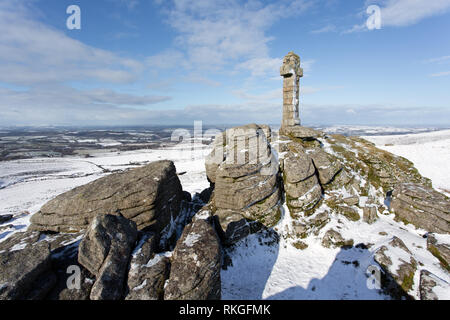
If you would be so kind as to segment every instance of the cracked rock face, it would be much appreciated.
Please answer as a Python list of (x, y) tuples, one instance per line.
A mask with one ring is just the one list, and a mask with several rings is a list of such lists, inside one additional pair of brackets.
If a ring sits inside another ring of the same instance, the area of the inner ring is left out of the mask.
[(221, 295), (221, 282), (220, 278), (221, 262), (221, 250), (218, 236), (210, 223), (205, 220), (199, 219), (187, 225), (173, 252), (170, 276), (164, 294), (164, 300), (213, 300), (220, 299)]
[(421, 270), (420, 277), (420, 287), (419, 285), (420, 299), (423, 300), (438, 300), (438, 296), (436, 295), (435, 290), (446, 291), (450, 290), (450, 284), (428, 271), (426, 270)]
[(408, 297), (408, 291), (410, 291), (414, 282), (413, 278), (417, 268), (417, 263), (412, 254), (402, 240), (394, 236), (392, 240), (389, 242), (389, 246), (382, 246), (375, 252), (374, 259), (381, 267), (388, 277), (384, 282), (384, 287), (386, 291), (394, 297), (398, 298), (401, 297)]
[(96, 280), (92, 288), (90, 295), (90, 300), (113, 300), (122, 299), (124, 286), (129, 259), (137, 238), (137, 233), (136, 224), (132, 221), (119, 216), (107, 215), (100, 215), (95, 217), (88, 229), (86, 234), (80, 244), (78, 258), (79, 263), (96, 276)]
[(10, 250), (0, 253), (0, 300), (24, 300), (43, 299), (52, 288), (56, 282), (56, 277), (51, 268), (50, 250), (48, 242), (44, 242), (26, 244), (25, 248), (14, 247)]
[(270, 130), (266, 126), (249, 125), (228, 129), (223, 135), (219, 135), (216, 139), (213, 150), (207, 158), (205, 165), (208, 179), (215, 184), (214, 195), (211, 201), (214, 212), (219, 218), (221, 226), (226, 233), (229, 224), (243, 220), (257, 221), (267, 226), (273, 226), (280, 219), (281, 194), (278, 162), (272, 152), (266, 136)]
[(444, 195), (426, 186), (412, 183), (404, 183), (396, 186), (392, 194), (391, 209), (400, 220), (407, 222), (431, 232), (442, 233), (450, 233), (450, 199)]
[(441, 265), (443, 269), (450, 271), (450, 246), (444, 243), (441, 243), (437, 240), (435, 235), (431, 233), (430, 232), (427, 236), (427, 249), (439, 260)]
[(180, 210), (180, 204), (182, 197), (182, 188), (172, 161), (158, 161), (142, 167), (119, 173), (114, 173), (96, 180), (88, 184), (78, 187), (58, 196), (44, 205), (39, 212), (32, 216), (30, 230), (64, 232), (71, 232), (85, 229), (95, 216), (99, 214), (115, 214), (119, 212), (126, 218), (134, 221), (139, 229), (149, 227), (155, 232), (159, 232), (170, 222), (171, 217), (175, 218)]
[(144, 233), (141, 237), (138, 245), (133, 251), (130, 263), (130, 268), (128, 274), (126, 300), (162, 300), (164, 293), (164, 282), (168, 279), (170, 268), (170, 261), (167, 257), (155, 254), (156, 243), (154, 234), (150, 233)]

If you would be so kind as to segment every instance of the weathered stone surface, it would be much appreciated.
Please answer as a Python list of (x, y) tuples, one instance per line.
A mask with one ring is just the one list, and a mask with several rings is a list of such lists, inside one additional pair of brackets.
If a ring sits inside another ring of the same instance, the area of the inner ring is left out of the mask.
[(312, 217), (311, 218), (308, 223), (308, 224), (310, 228), (315, 228), (318, 230), (319, 230), (326, 225), (329, 221), (330, 220), (329, 213), (328, 211), (324, 211), (322, 212), (321, 212)]
[[(226, 245), (230, 245), (246, 237), (251, 234), (255, 233), (262, 229), (264, 226), (263, 224), (257, 221), (250, 221), (244, 218), (239, 219), (234, 217), (230, 223), (225, 223), (226, 228), (223, 234), (224, 236), (224, 241)], [(219, 220), (220, 223), (220, 217)]]
[(170, 260), (166, 257), (157, 255), (152, 259), (138, 272), (143, 272), (128, 279), (128, 283), (130, 290), (126, 297), (126, 300), (162, 300), (164, 295), (164, 287), (165, 281), (169, 278), (170, 266)]
[(427, 238), (427, 248), (440, 262), (443, 268), (447, 270), (448, 271), (450, 271), (450, 248), (449, 244), (441, 243), (437, 240), (435, 235), (431, 233), (428, 233)]
[(290, 183), (296, 183), (304, 181), (311, 177), (315, 175), (315, 168), (313, 163), (309, 155), (305, 152), (303, 147), (297, 145), (295, 151), (296, 152), (290, 151), (283, 159), (283, 168), (285, 176), (285, 182)]
[(350, 196), (352, 197), (347, 197), (342, 199), (342, 200), (345, 204), (351, 206), (360, 204), (359, 203), (359, 197), (357, 196)]
[(414, 275), (417, 269), (417, 263), (411, 253), (402, 240), (397, 237), (393, 237), (393, 239), (389, 242), (389, 246), (382, 246), (375, 252), (374, 259), (388, 275), (388, 278), (394, 280), (394, 284), (387, 283), (386, 286), (393, 296), (402, 296), (408, 293), (411, 289), (414, 283)]
[(450, 233), (450, 199), (446, 196), (434, 190), (423, 185), (408, 183), (404, 183), (396, 186), (393, 191), (390, 206), (391, 211), (395, 213), (397, 219), (424, 229), (431, 232), (442, 233)]
[(320, 183), (323, 185), (329, 184), (338, 173), (343, 167), (339, 160), (335, 157), (327, 153), (319, 148), (315, 148), (310, 152), (308, 154), (312, 159), (315, 166), (318, 172)]
[(183, 197), (181, 185), (172, 161), (158, 161), (142, 167), (119, 173), (114, 173), (85, 185), (78, 187), (58, 196), (44, 205), (39, 212), (32, 216), (30, 229), (42, 231), (71, 232), (85, 229), (95, 216), (99, 214), (115, 214), (119, 212), (126, 218), (133, 220), (140, 230), (148, 226), (152, 231), (159, 232), (170, 222), (171, 218), (178, 215), (180, 208), (180, 202)]
[(309, 229), (309, 226), (303, 223), (297, 222), (298, 221), (293, 221), (292, 228), (296, 236), (300, 238), (305, 238)]
[(322, 191), (314, 165), (311, 159), (301, 146), (296, 145), (294, 149), (286, 154), (281, 161), (282, 161), (284, 188), (286, 195), (286, 201), (291, 214), (291, 215), (295, 216), (300, 213), (310, 210), (316, 206), (322, 197)]
[(377, 211), (377, 207), (373, 205), (369, 205), (371, 206), (365, 206), (363, 209), (363, 220), (369, 224), (373, 224), (378, 218)]
[[(210, 200), (212, 212), (219, 217), (221, 225), (226, 234), (229, 223), (235, 223), (233, 229), (228, 234), (236, 234), (236, 226), (240, 224), (243, 219), (250, 221), (257, 221), (267, 226), (272, 226), (277, 223), (280, 217), (281, 195), (278, 161), (272, 153), (264, 131), (270, 130), (266, 127), (253, 124), (228, 129), (224, 134), (217, 137), (214, 144), (215, 147), (206, 161), (207, 174), (210, 181), (215, 183), (214, 195)], [(214, 166), (210, 160), (215, 157)], [(217, 156), (220, 148), (223, 148), (219, 156)]]
[(282, 133), (290, 137), (307, 140), (311, 140), (321, 138), (324, 136), (324, 133), (320, 131), (310, 128), (298, 125), (287, 128), (283, 128), (283, 129)]
[(178, 241), (172, 257), (172, 262), (170, 275), (168, 283), (165, 289), (164, 300), (199, 300), (220, 299), (221, 295), (221, 283), (220, 279), (221, 259), (221, 250), (219, 240), (215, 230), (207, 221), (199, 219), (186, 226), (181, 237)]
[(450, 290), (450, 285), (449, 283), (426, 270), (421, 270), (420, 277), (420, 283), (419, 287), (420, 297), (421, 300), (438, 300), (438, 297), (434, 291), (434, 290), (438, 289), (442, 292)]
[(24, 248), (20, 245), (16, 245), (9, 250), (0, 253), (0, 299), (7, 300), (43, 299), (56, 283), (56, 277), (51, 269), (51, 265), (49, 244), (45, 242), (41, 242), (27, 245), (24, 241)]
[[(38, 245), (44, 244), (49, 247), (50, 252), (51, 270), (40, 276), (38, 281), (35, 281), (31, 290), (26, 299), (74, 300), (88, 300), (93, 281), (93, 276), (77, 262), (78, 246), (84, 233), (64, 234), (65, 233), (56, 234), (44, 234), (36, 231), (32, 232), (28, 231), (14, 234), (6, 240), (0, 243), (0, 252), (4, 253), (9, 251), (12, 252), (20, 250), (29, 250)], [(80, 280), (80, 289), (68, 288), (67, 281), (72, 274), (68, 272), (70, 266), (77, 266), (81, 269)]]
[[(346, 171), (346, 174), (339, 173), (335, 178), (335, 182), (331, 183), (329, 187), (333, 188), (350, 184), (357, 190), (358, 194), (365, 196), (369, 193), (372, 188), (376, 190), (382, 189), (384, 193), (391, 191), (394, 186), (400, 183), (411, 182), (431, 186), (431, 182), (429, 179), (422, 177), (412, 163), (406, 159), (392, 154), (386, 151), (376, 148), (374, 144), (359, 137), (348, 137), (336, 134), (327, 136), (322, 141), (328, 145), (326, 149), (332, 152), (334, 156), (343, 164), (345, 164), (343, 171)], [(336, 184), (339, 180), (343, 179), (345, 175), (350, 175), (343, 180), (349, 180), (346, 182), (342, 181)], [(361, 180), (355, 178), (363, 178), (364, 184), (358, 184)], [(384, 196), (380, 193), (376, 196)], [(353, 182), (351, 180), (353, 175)]]
[(354, 206), (349, 206), (344, 203), (342, 199), (333, 195), (325, 200), (326, 203), (331, 210), (337, 214), (345, 216), (348, 220), (353, 221), (357, 221), (361, 219), (360, 214), (358, 210), (358, 207)]
[(0, 243), (0, 253), (14, 250), (15, 251), (29, 247), (38, 242), (40, 238), (40, 232), (34, 231), (35, 232), (27, 231), (25, 232), (20, 232), (16, 233), (9, 237), (5, 240)]
[(89, 300), (91, 290), (95, 280), (94, 276), (82, 266), (78, 262), (78, 251), (79, 241), (71, 243), (52, 251), (52, 267), (58, 278), (56, 286), (52, 290), (47, 297), (47, 299), (54, 300), (70, 300), (74, 301), (81, 300)]
[(153, 233), (145, 233), (141, 235), (139, 243), (132, 253), (130, 264), (130, 269), (128, 273), (127, 290), (126, 300), (162, 300), (164, 293), (164, 283), (169, 278), (170, 262), (168, 258), (162, 255), (155, 255), (155, 248), (157, 247), (156, 238)]
[(300, 57), (293, 52), (289, 52), (283, 59), (283, 64), (280, 69), (280, 74), (283, 78), (283, 117), (280, 132), (287, 130), (292, 127), (300, 125), (299, 110), (299, 80), (303, 75), (303, 70), (300, 66)]
[(327, 248), (333, 248), (342, 247), (353, 246), (354, 242), (352, 239), (348, 240), (345, 240), (340, 233), (332, 229), (329, 229), (324, 235), (322, 239), (322, 246), (323, 246)]
[(93, 219), (89, 227), (85, 236), (80, 244), (78, 258), (79, 263), (96, 276), (96, 280), (93, 286), (90, 296), (91, 300), (116, 300), (122, 298), (127, 268), (131, 252), (134, 247), (137, 237), (137, 233), (136, 224), (132, 221), (119, 216), (107, 215), (99, 215)]
[(212, 150), (210, 154), (206, 156), (205, 160), (205, 164), (206, 174), (209, 182), (214, 184), (216, 179), (216, 172), (220, 164), (225, 161), (225, 150), (227, 143), (226, 130), (221, 134), (217, 135), (212, 145)]

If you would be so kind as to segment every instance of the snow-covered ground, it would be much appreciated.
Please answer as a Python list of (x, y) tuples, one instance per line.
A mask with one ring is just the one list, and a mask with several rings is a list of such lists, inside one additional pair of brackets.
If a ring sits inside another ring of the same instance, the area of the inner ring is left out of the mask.
[[(450, 275), (442, 269), (437, 259), (426, 248), (425, 230), (416, 229), (412, 226), (394, 221), (394, 215), (379, 215), (378, 221), (370, 225), (361, 220), (356, 222), (349, 221), (337, 215), (332, 215), (331, 220), (318, 234), (302, 239), (308, 246), (304, 251), (293, 247), (290, 239), (284, 239), (282, 235), (286, 234), (286, 230), (291, 223), (290, 214), (283, 214), (282, 219), (274, 229), (281, 235), (280, 242), (269, 247), (261, 243), (262, 237), (258, 234), (254, 234), (239, 242), (230, 253), (233, 265), (222, 272), (222, 299), (284, 299), (301, 300), (305, 299), (324, 300), (341, 300), (345, 299), (360, 300), (383, 300), (391, 298), (380, 292), (377, 287), (370, 284), (368, 274), (370, 266), (377, 266), (373, 258), (373, 253), (383, 245), (392, 248), (389, 243), (394, 235), (402, 239), (420, 265), (443, 280), (450, 284)], [(321, 244), (323, 234), (331, 228), (339, 231), (345, 239), (353, 239), (356, 247), (348, 249), (334, 249), (324, 248)], [(419, 299), (418, 285), (420, 272), (415, 273), (413, 289), (410, 294)], [(450, 299), (450, 291), (441, 293), (439, 299)], [(442, 236), (446, 243), (450, 243), (450, 236)], [(368, 248), (358, 248), (357, 244), (367, 244)], [(285, 206), (284, 213), (288, 212)]]
[(420, 174), (431, 179), (434, 188), (441, 192), (445, 193), (450, 197), (450, 130), (443, 130), (431, 132), (400, 135), (376, 136), (365, 136), (364, 138), (376, 144), (376, 146), (392, 153), (406, 158), (413, 162), (416, 168), (419, 170)]
[(86, 184), (107, 174), (106, 170), (116, 170), (129, 168), (149, 162), (168, 159), (174, 161), (178, 173), (187, 172), (179, 176), (184, 190), (189, 192), (193, 195), (209, 187), (204, 167), (204, 157), (209, 151), (208, 147), (197, 147), (193, 149), (188, 149), (185, 143), (173, 148), (158, 150), (154, 149), (133, 151), (117, 153), (106, 153), (94, 158), (67, 157), (61, 158), (40, 158), (0, 162), (0, 215), (13, 214), (16, 218), (6, 224), (13, 224), (14, 230), (0, 231), (0, 241), (4, 240), (16, 231), (25, 231), (28, 226), (31, 215), (37, 212), (41, 206), (58, 195), (78, 186)]
[[(292, 222), (289, 214), (283, 214), (281, 221), (274, 229), (281, 235), (280, 243), (269, 247), (261, 244), (261, 236), (256, 234), (241, 240), (230, 253), (234, 264), (222, 273), (222, 294), (224, 299), (379, 299), (391, 299), (368, 283), (367, 269), (376, 264), (373, 259), (373, 253), (382, 246), (392, 247), (388, 244), (394, 235), (402, 239), (420, 265), (419, 270), (424, 268), (450, 284), (450, 274), (442, 269), (437, 259), (427, 249), (426, 239), (422, 236), (427, 232), (394, 220), (394, 215), (379, 215), (378, 221), (371, 225), (361, 221), (353, 222), (333, 214), (329, 223), (317, 234), (302, 240), (309, 246), (302, 251), (292, 246), (292, 240), (283, 238)], [(434, 187), (441, 191), (449, 193), (450, 187), (450, 130), (400, 135), (370, 136), (364, 137), (383, 149), (411, 160), (422, 174), (432, 180)], [(348, 250), (323, 248), (321, 240), (325, 232), (331, 228), (340, 232), (344, 239), (353, 239), (355, 244), (367, 244), (368, 249), (354, 247)], [(410, 294), (419, 300), (418, 284), (420, 272), (415, 273), (413, 289)], [(439, 293), (439, 299), (450, 299), (450, 289)], [(450, 236), (442, 235), (444, 243), (450, 243)], [(373, 132), (386, 133), (380, 129)], [(284, 213), (288, 212), (285, 206)]]
[[(241, 241), (229, 252), (233, 264), (221, 273), (223, 299), (385, 299), (389, 298), (370, 286), (366, 275), (368, 267), (375, 264), (372, 257), (374, 251), (391, 240), (393, 235), (400, 237), (412, 252), (416, 260), (426, 266), (427, 270), (450, 283), (450, 275), (439, 266), (439, 262), (426, 248), (426, 240), (421, 236), (426, 232), (393, 220), (394, 215), (381, 215), (375, 224), (369, 225), (363, 221), (351, 222), (340, 216), (332, 216), (328, 225), (317, 234), (302, 240), (309, 246), (303, 251), (292, 246), (292, 240), (284, 237), (291, 223), (290, 217), (285, 207), (282, 219), (274, 229), (280, 236), (279, 243), (269, 246), (260, 243), (265, 240), (261, 234), (254, 234)], [(0, 163), (0, 214), (15, 214), (15, 219), (11, 222), (15, 230), (0, 231), (0, 241), (4, 240), (14, 232), (25, 231), (29, 224), (29, 219), (45, 202), (66, 191), (105, 175), (105, 170), (125, 169), (152, 161), (166, 159), (173, 160), (179, 173), (187, 172), (179, 176), (184, 189), (193, 195), (209, 186), (204, 169), (204, 159), (210, 148), (186, 150), (185, 146), (160, 150), (146, 150), (98, 155), (94, 158), (79, 158), (73, 157), (20, 160)], [(442, 191), (450, 190), (450, 130), (409, 135), (371, 136), (366, 138), (386, 150), (410, 159), (424, 176), (431, 178), (435, 187)], [(331, 227), (340, 232), (345, 239), (353, 239), (355, 244), (364, 243), (369, 248), (327, 249), (321, 245), (322, 236)], [(418, 298), (419, 271), (414, 278), (413, 295)], [(440, 293), (440, 299), (450, 299), (450, 292)], [(445, 242), (450, 243), (448, 236)]]

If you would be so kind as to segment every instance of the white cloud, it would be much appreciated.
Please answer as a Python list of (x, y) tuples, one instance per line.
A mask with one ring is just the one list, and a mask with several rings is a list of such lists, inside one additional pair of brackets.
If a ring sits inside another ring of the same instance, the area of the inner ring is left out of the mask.
[(125, 6), (128, 10), (132, 10), (136, 8), (140, 3), (140, 1), (138, 0), (109, 0), (109, 1), (114, 3), (120, 6)]
[[(247, 96), (248, 100), (237, 104), (213, 104), (189, 105), (179, 109), (172, 109), (124, 108), (123, 104), (129, 104), (131, 97), (110, 92), (69, 90), (65, 88), (58, 88), (51, 90), (39, 90), (28, 92), (22, 92), (5, 89), (0, 89), (0, 125), (7, 126), (12, 124), (25, 125), (159, 125), (163, 124), (174, 125), (192, 125), (194, 120), (202, 120), (205, 125), (224, 124), (266, 123), (277, 125), (281, 122), (282, 107), (281, 101), (268, 101), (260, 100), (261, 96)], [(450, 117), (450, 110), (446, 108), (411, 107), (372, 105), (322, 105), (300, 104), (300, 118), (304, 125), (356, 124), (363, 125), (447, 125)], [(136, 107), (155, 102), (159, 98), (151, 97), (142, 97), (133, 101)], [(274, 91), (266, 94), (275, 96), (280, 93)], [(158, 97), (163, 99), (168, 97)]]
[(368, 31), (367, 27), (365, 23), (361, 24), (357, 24), (352, 27), (349, 29), (342, 31), (341, 34), (349, 34), (357, 32)]
[(381, 2), (382, 7), (381, 12), (382, 26), (406, 26), (414, 24), (426, 18), (448, 12), (450, 8), (450, 0), (386, 0)]
[(0, 2), (0, 82), (24, 85), (85, 80), (94, 80), (115, 83), (126, 83), (135, 80), (144, 67), (137, 61), (121, 57), (111, 52), (86, 45), (67, 36), (62, 32), (36, 21), (23, 1)]
[(379, 6), (381, 10), (381, 27), (400, 27), (412, 25), (430, 17), (444, 14), (450, 11), (450, 0), (366, 0), (364, 8), (357, 11), (357, 16), (360, 20), (363, 17), (364, 21), (342, 31), (341, 34), (349, 34), (357, 32), (369, 31), (366, 25), (366, 21), (368, 17), (366, 10), (368, 6), (374, 4)]
[(262, 57), (258, 58), (253, 58), (241, 63), (237, 64), (235, 68), (238, 70), (247, 70), (251, 76), (264, 76), (269, 73), (273, 75), (277, 74), (279, 69), (282, 64), (282, 58), (277, 58)]
[(444, 71), (446, 72), (441, 72), (430, 74), (430, 77), (439, 77), (446, 76), (450, 75), (450, 71)]
[(336, 27), (335, 25), (330, 24), (318, 29), (316, 29), (310, 32), (312, 34), (319, 34), (324, 33), (335, 32), (337, 28)]
[(237, 64), (237, 69), (248, 69), (252, 75), (262, 75), (268, 70), (272, 70), (277, 62), (279, 68), (279, 58), (270, 58), (268, 44), (273, 39), (265, 33), (278, 20), (303, 13), (312, 6), (313, 0), (298, 0), (290, 1), (282, 0), (275, 3), (266, 3), (258, 0), (244, 1), (231, 0), (219, 1), (195, 0), (176, 0), (165, 2), (163, 8), (167, 15), (167, 21), (179, 34), (175, 42), (178, 46), (186, 49), (189, 64), (195, 68), (215, 70), (225, 67), (229, 63)]
[(237, 97), (247, 101), (258, 102), (266, 102), (271, 100), (282, 101), (283, 98), (282, 93), (282, 89), (280, 86), (280, 88), (267, 91), (261, 94), (251, 94), (244, 90), (236, 90), (232, 93)]
[(175, 69), (181, 67), (187, 68), (189, 66), (185, 62), (186, 58), (184, 54), (177, 50), (169, 49), (154, 55), (147, 57), (145, 62), (147, 66), (160, 69)]
[[(0, 123), (5, 124), (54, 124), (89, 123), (105, 121), (120, 123), (122, 119), (136, 119), (135, 115), (147, 112), (132, 109), (129, 115), (126, 107), (144, 108), (150, 105), (169, 100), (168, 96), (138, 95), (118, 92), (107, 89), (76, 90), (68, 86), (70, 82), (81, 81), (86, 85), (91, 81), (100, 87), (106, 83), (130, 83), (135, 81), (144, 70), (145, 65), (136, 60), (122, 57), (111, 52), (90, 46), (69, 37), (62, 32), (37, 21), (34, 15), (33, 1), (14, 1), (0, 3), (0, 84)], [(5, 89), (5, 85), (11, 88), (21, 87), (22, 90)]]
[(181, 76), (181, 80), (188, 83), (195, 83), (204, 85), (212, 87), (218, 87), (222, 84), (220, 82), (195, 73), (192, 73), (182, 77)]
[[(0, 88), (0, 124), (5, 125), (13, 123), (28, 125), (35, 124), (52, 124), (57, 125), (80, 124), (110, 122), (116, 124), (120, 124), (125, 120), (129, 120), (138, 121), (141, 116), (148, 117), (147, 113), (153, 113), (143, 108), (147, 106), (170, 99), (170, 97), (162, 96), (140, 96), (115, 92), (115, 91), (102, 89), (86, 90), (77, 90), (62, 86), (49, 88), (40, 88), (21, 91)], [(141, 107), (141, 110), (130, 108), (123, 108), (126, 106)]]
[(443, 57), (434, 58), (426, 60), (425, 63), (436, 63), (440, 64), (443, 63), (450, 62), (450, 56), (441, 56)]

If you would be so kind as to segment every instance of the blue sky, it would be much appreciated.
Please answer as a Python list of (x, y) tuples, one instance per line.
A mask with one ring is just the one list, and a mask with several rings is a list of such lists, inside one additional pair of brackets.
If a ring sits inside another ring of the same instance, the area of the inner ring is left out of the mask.
[[(122, 125), (193, 124), (193, 120), (202, 120), (204, 124), (238, 124), (252, 122), (277, 124), (281, 121), (282, 83), (279, 70), (283, 56), (291, 50), (300, 55), (305, 73), (301, 81), (301, 120), (304, 125), (338, 124), (450, 126), (450, 0), (292, 0), (266, 1), (140, 0), (0, 0), (0, 125)], [(366, 27), (367, 7), (374, 4), (381, 8), (381, 29), (370, 30)], [(68, 5), (78, 5), (81, 10), (81, 30), (67, 30)]]

